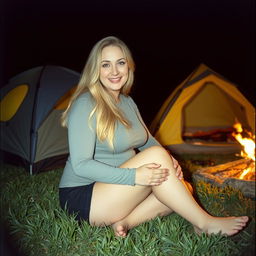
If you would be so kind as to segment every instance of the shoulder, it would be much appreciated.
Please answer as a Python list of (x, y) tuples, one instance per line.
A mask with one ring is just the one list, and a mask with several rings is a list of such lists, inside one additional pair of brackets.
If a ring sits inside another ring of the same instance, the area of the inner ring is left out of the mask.
[(86, 92), (82, 94), (74, 101), (76, 102), (80, 102), (80, 101), (84, 102), (84, 101), (88, 103), (93, 103), (93, 98), (91, 94), (89, 93), (91, 92)]
[(72, 104), (72, 105), (70, 109), (69, 116), (70, 117), (78, 115), (89, 115), (93, 109), (94, 107), (94, 102), (92, 97), (90, 93), (88, 92), (81, 94)]
[(70, 125), (74, 125), (81, 124), (80, 122), (83, 122), (81, 123), (85, 124), (84, 120), (89, 120), (90, 115), (94, 107), (93, 99), (90, 93), (85, 93), (83, 94), (82, 94), (73, 102), (69, 112), (68, 115), (68, 121), (67, 125), (70, 129)]
[(92, 107), (94, 105), (94, 101), (90, 93), (88, 92), (82, 94), (73, 102), (72, 107), (72, 109), (75, 108), (82, 106), (86, 106), (88, 108)]

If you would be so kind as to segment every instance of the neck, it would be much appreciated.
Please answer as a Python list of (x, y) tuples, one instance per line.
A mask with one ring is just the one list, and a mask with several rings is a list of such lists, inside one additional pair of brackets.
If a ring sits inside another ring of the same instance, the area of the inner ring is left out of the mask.
[(120, 92), (110, 92), (110, 93), (114, 100), (118, 103), (120, 102)]

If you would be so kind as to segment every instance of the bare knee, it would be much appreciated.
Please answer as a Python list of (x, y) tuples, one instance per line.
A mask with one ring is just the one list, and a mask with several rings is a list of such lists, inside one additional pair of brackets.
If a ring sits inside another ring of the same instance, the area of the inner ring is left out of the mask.
[(174, 170), (173, 166), (173, 162), (169, 153), (166, 149), (161, 146), (153, 146), (147, 149), (146, 148), (148, 155), (149, 153), (149, 159), (151, 159), (153, 163), (154, 162), (162, 165), (162, 167), (172, 169)]
[(147, 150), (149, 150), (156, 153), (167, 153), (167, 152), (164, 148), (164, 147), (156, 145), (154, 146), (152, 146), (146, 149)]
[(170, 156), (167, 150), (161, 146), (154, 146), (150, 147), (144, 151), (148, 151), (148, 153), (152, 155), (153, 158), (151, 159), (156, 159), (160, 157), (160, 156), (162, 157), (169, 158)]

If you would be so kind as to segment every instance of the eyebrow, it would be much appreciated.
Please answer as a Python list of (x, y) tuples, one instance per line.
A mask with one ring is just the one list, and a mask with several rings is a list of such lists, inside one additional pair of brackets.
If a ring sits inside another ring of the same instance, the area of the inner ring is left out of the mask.
[[(127, 60), (125, 58), (121, 58), (117, 60), (117, 62), (123, 60)], [(112, 62), (108, 60), (107, 60), (103, 60), (100, 62)]]

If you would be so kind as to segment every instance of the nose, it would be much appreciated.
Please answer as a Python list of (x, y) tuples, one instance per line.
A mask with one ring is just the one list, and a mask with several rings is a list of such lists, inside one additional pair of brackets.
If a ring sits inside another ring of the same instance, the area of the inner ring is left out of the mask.
[(119, 73), (118, 67), (115, 65), (113, 65), (112, 68), (111, 72), (113, 76), (114, 75), (118, 75)]

